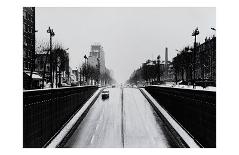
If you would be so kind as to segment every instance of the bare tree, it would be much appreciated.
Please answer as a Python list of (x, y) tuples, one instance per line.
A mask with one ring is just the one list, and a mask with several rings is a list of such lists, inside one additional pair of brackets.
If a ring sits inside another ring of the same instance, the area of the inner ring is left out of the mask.
[[(52, 53), (50, 53), (50, 46), (48, 42), (47, 42), (42, 41), (37, 44), (36, 52), (39, 59), (43, 59), (43, 63), (41, 60), (40, 62), (44, 64), (40, 64), (38, 65), (43, 65), (43, 72), (41, 72), (42, 76), (43, 76), (42, 83), (43, 83), (42, 88), (44, 88), (44, 83), (46, 75), (46, 66), (51, 63), (53, 64), (52, 69), (53, 67), (52, 74), (49, 70), (49, 74), (55, 75), (56, 83), (56, 87), (61, 84), (61, 73), (66, 70), (66, 64), (69, 60), (68, 56), (66, 51), (61, 44), (57, 43), (53, 43)], [(50, 54), (52, 55), (52, 62), (50, 62), (50, 58), (49, 60)], [(59, 77), (58, 76), (59, 73)], [(59, 80), (57, 79), (59, 78)], [(53, 80), (52, 82), (54, 82)]]

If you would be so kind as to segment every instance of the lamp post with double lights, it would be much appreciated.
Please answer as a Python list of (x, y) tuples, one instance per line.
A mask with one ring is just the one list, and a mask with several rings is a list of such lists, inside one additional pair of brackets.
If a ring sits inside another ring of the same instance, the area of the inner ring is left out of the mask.
[(52, 72), (53, 68), (52, 63), (52, 37), (56, 35), (55, 34), (53, 30), (52, 28), (51, 30), (50, 26), (47, 31), (48, 34), (49, 32), (50, 36), (50, 76), (51, 88), (53, 88), (53, 82), (52, 75), (53, 73)]
[(193, 82), (193, 88), (195, 88), (195, 84), (196, 76), (195, 78), (196, 66), (196, 47), (197, 45), (196, 40), (196, 36), (200, 34), (199, 33), (198, 27), (193, 31), (192, 36), (194, 36), (195, 40), (194, 39), (194, 44), (193, 59), (193, 80), (194, 84)]

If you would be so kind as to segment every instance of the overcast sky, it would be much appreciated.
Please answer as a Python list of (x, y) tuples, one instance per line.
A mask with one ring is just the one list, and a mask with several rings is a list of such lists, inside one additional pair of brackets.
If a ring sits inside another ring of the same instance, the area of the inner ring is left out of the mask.
[(105, 55), (106, 67), (113, 70), (115, 79), (119, 82), (123, 82), (127, 80), (132, 72), (148, 59), (155, 59), (159, 54), (163, 61), (165, 57), (165, 47), (168, 47), (170, 61), (177, 53), (176, 49), (179, 50), (188, 45), (193, 45), (194, 38), (191, 35), (193, 30), (198, 26), (200, 33), (197, 40), (202, 43), (206, 37), (210, 37), (216, 33), (209, 28), (216, 27), (216, 8), (42, 8), (36, 7), (36, 31), (37, 29), (36, 38), (38, 42), (43, 40), (48, 41), (50, 36), (45, 32), (50, 25), (54, 29), (55, 35), (52, 41), (60, 43), (66, 48), (69, 48), (70, 58), (70, 66), (74, 68), (83, 62), (83, 57), (85, 54), (89, 55), (90, 45), (98, 41), (104, 47)]

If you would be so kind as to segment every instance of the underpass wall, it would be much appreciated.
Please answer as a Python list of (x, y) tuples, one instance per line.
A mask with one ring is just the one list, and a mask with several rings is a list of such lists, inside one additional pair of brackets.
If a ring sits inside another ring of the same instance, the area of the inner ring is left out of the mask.
[(216, 147), (216, 92), (185, 89), (171, 88), (155, 86), (148, 86), (144, 88), (156, 99), (158, 103), (162, 106), (195, 138), (203, 147), (207, 147), (212, 148)]
[(23, 92), (23, 147), (31, 148), (34, 147), (34, 148), (43, 147), (47, 143), (54, 137), (77, 110), (81, 108), (84, 104), (93, 94), (99, 87), (93, 86), (86, 86), (84, 87), (75, 87), (54, 89), (40, 90), (32, 90)]

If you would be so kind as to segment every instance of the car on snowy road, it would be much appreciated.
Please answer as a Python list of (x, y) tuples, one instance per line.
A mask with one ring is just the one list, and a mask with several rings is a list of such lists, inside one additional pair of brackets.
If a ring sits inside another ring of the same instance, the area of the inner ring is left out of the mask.
[(102, 99), (110, 98), (109, 97), (109, 90), (106, 89), (102, 91)]

